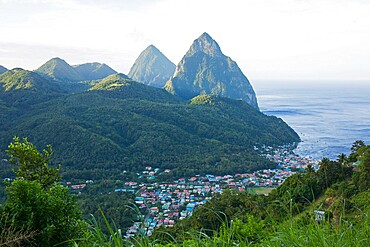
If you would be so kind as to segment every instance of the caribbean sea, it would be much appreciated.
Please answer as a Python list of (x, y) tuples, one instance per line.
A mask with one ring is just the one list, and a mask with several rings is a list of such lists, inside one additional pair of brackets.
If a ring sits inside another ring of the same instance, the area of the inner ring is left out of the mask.
[(363, 140), (365, 144), (370, 145), (370, 81), (341, 81), (337, 82), (333, 81), (256, 81), (252, 83), (257, 95), (259, 105), (261, 111), (268, 115), (273, 115), (283, 119), (289, 125), (298, 133), (302, 141), (295, 151), (299, 155), (312, 157), (314, 159), (321, 160), (324, 156), (335, 160), (339, 154), (344, 153), (348, 155), (353, 142), (356, 140)]

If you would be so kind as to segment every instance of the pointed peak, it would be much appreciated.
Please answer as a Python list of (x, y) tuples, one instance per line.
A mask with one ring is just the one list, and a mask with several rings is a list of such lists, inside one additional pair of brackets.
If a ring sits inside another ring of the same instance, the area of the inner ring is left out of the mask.
[(148, 46), (147, 49), (158, 49), (152, 44)]
[(200, 39), (206, 40), (210, 40), (214, 41), (210, 35), (206, 32), (205, 32), (197, 39), (201, 40)]
[(171, 62), (158, 48), (151, 44), (145, 50), (141, 52), (137, 59), (135, 61), (128, 74), (129, 77), (136, 81), (141, 82), (145, 84), (150, 85), (157, 87), (163, 87), (165, 83), (173, 74), (175, 70), (176, 65)]
[(212, 39), (212, 38), (208, 33), (204, 32), (198, 39), (194, 40), (194, 41), (188, 52), (189, 55), (195, 54), (197, 52), (202, 52), (211, 56), (221, 56), (223, 55), (219, 46), (216, 41)]
[(70, 66), (64, 59), (57, 57), (53, 57), (55, 58), (52, 58), (43, 65), (55, 65), (53, 66), (60, 65), (64, 66), (66, 65)]
[(50, 61), (63, 62), (67, 63), (66, 62), (66, 61), (58, 57), (55, 57), (49, 60)]
[(161, 53), (159, 49), (152, 44), (148, 46), (142, 53)]

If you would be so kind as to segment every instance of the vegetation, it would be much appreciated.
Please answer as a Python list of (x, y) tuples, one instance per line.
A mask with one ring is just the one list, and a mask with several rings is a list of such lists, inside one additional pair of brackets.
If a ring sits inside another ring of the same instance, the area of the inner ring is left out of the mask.
[[(115, 188), (112, 186), (107, 187), (100, 185), (97, 186), (89, 186), (78, 197), (78, 201), (85, 220), (89, 222), (92, 215), (95, 221), (94, 223), (100, 226), (102, 231), (106, 234), (109, 233), (105, 220), (111, 225), (120, 229), (124, 233), (127, 229), (137, 217), (139, 212), (132, 204), (134, 201), (135, 196), (131, 193), (117, 192), (113, 193)], [(102, 212), (104, 213), (104, 217), (102, 217)]]
[(58, 85), (54, 83), (51, 83), (37, 74), (33, 72), (21, 69), (13, 69), (0, 74), (0, 86), (1, 84), (5, 92), (17, 90), (28, 89), (32, 92), (36, 92), (42, 94), (46, 93), (61, 92), (61, 91)]
[[(336, 161), (325, 159), (321, 161), (319, 170), (315, 171), (308, 166), (305, 174), (297, 174), (289, 178), (279, 187), (266, 196), (231, 190), (227, 191), (198, 208), (191, 218), (181, 221), (172, 228), (158, 228), (150, 238), (139, 235), (130, 239), (125, 239), (121, 227), (115, 224), (115, 219), (108, 219), (103, 210), (117, 212), (113, 217), (119, 217), (118, 208), (120, 213), (125, 212), (120, 206), (122, 198), (116, 194), (107, 197), (97, 196), (94, 203), (85, 201), (85, 208), (92, 207), (101, 213), (99, 221), (95, 216), (90, 222), (90, 228), (82, 221), (74, 197), (68, 193), (67, 189), (57, 183), (58, 175), (56, 168), (48, 167), (53, 148), (49, 147), (41, 153), (26, 139), (20, 140), (16, 137), (7, 151), (13, 164), (18, 167), (16, 179), (7, 185), (8, 200), (1, 208), (0, 234), (4, 237), (2, 244), (46, 246), (198, 246), (347, 246), (366, 246), (370, 244), (368, 236), (370, 234), (368, 197), (370, 196), (370, 186), (367, 187), (362, 178), (368, 176), (370, 146), (360, 145), (350, 154), (351, 159), (357, 158), (352, 162), (344, 155), (340, 155)], [(106, 205), (107, 198), (112, 206), (98, 210), (95, 204)], [(324, 218), (318, 219), (315, 210), (325, 211)]]
[(9, 154), (11, 163), (17, 167), (16, 173), (16, 177), (12, 182), (8, 182), (6, 190), (8, 198), (4, 204), (0, 209), (0, 219), (7, 219), (1, 222), (0, 229), (4, 237), (3, 242), (4, 246), (13, 246), (17, 245), (22, 246), (70, 246), (72, 241), (80, 237), (87, 229), (86, 224), (81, 219), (81, 213), (76, 202), (76, 198), (70, 194), (68, 189), (57, 183), (59, 178), (59, 166), (55, 168), (50, 167), (49, 164), (53, 149), (49, 146), (41, 153), (37, 150), (35, 146), (24, 139), (21, 142), (18, 138), (14, 138), (14, 142), (10, 144), (7, 153)]
[[(319, 170), (314, 172), (309, 166), (305, 174), (301, 174), (291, 177), (281, 186), (267, 196), (228, 191), (208, 202), (197, 210), (190, 219), (184, 220), (177, 224), (172, 228), (158, 228), (150, 238), (139, 236), (129, 239), (123, 238), (114, 228), (110, 227), (110, 238), (102, 233), (101, 228), (97, 227), (91, 234), (86, 242), (80, 242), (79, 246), (202, 246), (368, 246), (370, 242), (368, 237), (370, 233), (368, 198), (370, 194), (370, 187), (363, 188), (359, 178), (366, 173), (366, 167), (370, 165), (365, 162), (369, 157), (370, 146), (361, 145), (353, 150), (350, 157), (358, 157), (354, 163), (342, 160), (349, 160), (344, 154), (340, 155), (336, 161), (324, 159)], [(317, 218), (316, 209), (325, 212), (324, 218)], [(313, 195), (309, 198), (306, 193), (306, 188), (310, 188)], [(329, 173), (334, 176), (324, 176)], [(352, 168), (359, 167), (358, 171)]]
[[(274, 166), (271, 162), (257, 154), (253, 146), (272, 145), (283, 145), (299, 141), (298, 135), (280, 119), (262, 114), (242, 101), (212, 96), (200, 96), (189, 102), (184, 102), (162, 89), (152, 87), (130, 80), (122, 74), (115, 74), (97, 82), (87, 91), (73, 94), (57, 90), (51, 92), (36, 82), (33, 87), (38, 93), (28, 90), (11, 90), (0, 94), (0, 130), (2, 134), (0, 141), (0, 148), (4, 149), (15, 135), (27, 136), (37, 147), (49, 143), (56, 149), (55, 161), (64, 164), (61, 173), (65, 179), (75, 178), (84, 179), (122, 179), (127, 176), (122, 171), (136, 172), (147, 165), (164, 169), (170, 168), (172, 177), (207, 173), (222, 174), (251, 171), (256, 169)], [(23, 71), (18, 78), (25, 79), (21, 74), (39, 77), (36, 73)], [(12, 80), (7, 72), (1, 75), (0, 81)], [(8, 178), (9, 170), (1, 170), (1, 175)], [(63, 88), (67, 88), (66, 83), (59, 83)], [(209, 104), (207, 100), (218, 103)]]

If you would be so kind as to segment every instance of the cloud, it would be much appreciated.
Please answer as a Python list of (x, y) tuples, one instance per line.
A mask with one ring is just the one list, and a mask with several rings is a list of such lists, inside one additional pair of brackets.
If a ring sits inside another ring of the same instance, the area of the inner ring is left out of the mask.
[[(134, 1), (102, 0), (91, 1), (83, 0), (36, 0), (10, 1), (0, 0), (0, 15), (2, 19), (0, 23), (0, 32), (4, 43), (22, 44), (37, 47), (63, 47), (67, 50), (72, 49), (83, 58), (86, 50), (105, 52), (113, 57), (121, 56), (122, 63), (119, 67), (124, 71), (149, 44), (154, 44), (167, 56), (176, 63), (182, 58), (194, 39), (206, 31), (219, 43), (224, 53), (237, 61), (240, 66), (252, 76), (263, 77), (263, 75), (288, 76), (290, 72), (301, 73), (304, 77), (308, 74), (318, 74), (329, 77), (338, 77), (333, 70), (344, 68), (341, 61), (330, 60), (331, 57), (343, 57), (353, 68), (356, 63), (369, 64), (365, 57), (370, 57), (370, 52), (367, 44), (370, 43), (370, 34), (368, 30), (370, 23), (370, 5), (366, 1), (302, 0), (234, 0), (230, 1), (212, 0), (157, 0), (153, 1), (145, 0)], [(322, 61), (331, 61), (332, 70), (326, 72), (317, 66)], [(306, 57), (308, 62), (294, 62), (294, 58), (300, 61)], [(273, 66), (274, 63), (286, 64), (286, 67)], [(29, 54), (37, 60), (37, 53)], [(317, 55), (316, 61), (310, 58)], [(367, 76), (367, 71), (361, 73)]]

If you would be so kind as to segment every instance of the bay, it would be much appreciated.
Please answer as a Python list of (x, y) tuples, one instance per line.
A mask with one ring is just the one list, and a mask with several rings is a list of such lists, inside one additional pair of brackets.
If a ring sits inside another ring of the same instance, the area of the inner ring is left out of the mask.
[(344, 153), (348, 155), (353, 142), (356, 140), (363, 140), (366, 144), (370, 145), (370, 81), (259, 81), (254, 81), (253, 86), (258, 97), (258, 101), (261, 111), (268, 115), (273, 115), (283, 119), (287, 123), (298, 133), (302, 141), (295, 151), (299, 155), (312, 157), (313, 159), (320, 160), (324, 157), (332, 159), (336, 159), (339, 154)]

